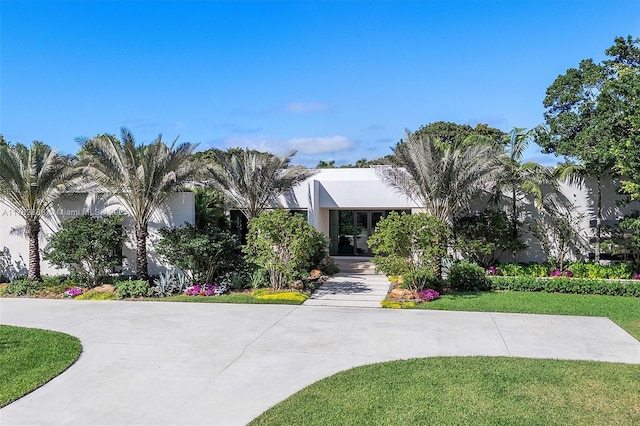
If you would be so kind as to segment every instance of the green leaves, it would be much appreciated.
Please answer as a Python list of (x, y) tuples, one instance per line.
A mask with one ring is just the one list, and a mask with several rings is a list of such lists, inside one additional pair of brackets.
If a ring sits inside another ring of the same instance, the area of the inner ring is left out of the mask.
[(169, 263), (178, 268), (186, 274), (191, 282), (202, 283), (212, 283), (215, 278), (236, 268), (240, 262), (239, 253), (240, 246), (236, 237), (213, 226), (199, 228), (190, 224), (186, 224), (180, 227), (169, 229), (161, 229), (160, 233), (163, 238), (157, 243), (157, 250)]
[(388, 216), (380, 221), (376, 227), (375, 233), (369, 238), (367, 242), (375, 256), (372, 260), (378, 269), (389, 275), (400, 275), (414, 271), (424, 266), (430, 267), (436, 276), (440, 261), (446, 254), (446, 244), (450, 231), (446, 224), (439, 220), (424, 213), (414, 214), (400, 214), (392, 211)]
[(111, 216), (98, 218), (87, 215), (76, 217), (62, 222), (59, 230), (50, 237), (48, 246), (43, 257), (57, 267), (66, 268), (83, 279), (83, 281), (92, 286), (98, 285), (102, 279), (110, 274), (113, 268), (122, 266), (122, 246), (126, 238), (121, 223), (121, 216)]
[(266, 211), (249, 223), (249, 233), (247, 237), (247, 243), (243, 250), (246, 255), (247, 261), (267, 270), (272, 288), (277, 290), (285, 287), (289, 282), (306, 274), (310, 268), (315, 267), (326, 256), (327, 246), (326, 237), (306, 222), (303, 216), (280, 209)]

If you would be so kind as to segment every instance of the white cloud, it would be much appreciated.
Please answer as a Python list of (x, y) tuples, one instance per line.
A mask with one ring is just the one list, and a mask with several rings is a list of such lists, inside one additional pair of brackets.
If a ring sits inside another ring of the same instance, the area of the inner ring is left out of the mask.
[(321, 111), (325, 111), (329, 108), (327, 104), (318, 102), (294, 102), (284, 107), (284, 111), (290, 113), (301, 113)]
[(305, 154), (315, 154), (330, 153), (347, 150), (353, 148), (353, 142), (343, 136), (333, 136), (331, 137), (301, 138), (296, 138), (288, 140), (288, 145), (293, 149)]

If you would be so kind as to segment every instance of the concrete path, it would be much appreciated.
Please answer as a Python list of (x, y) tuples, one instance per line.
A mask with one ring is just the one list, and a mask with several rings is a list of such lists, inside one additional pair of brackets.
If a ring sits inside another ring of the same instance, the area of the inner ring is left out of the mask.
[(0, 323), (57, 330), (79, 337), (84, 345), (81, 357), (70, 369), (41, 388), (0, 410), (0, 425), (244, 425), (263, 411), (304, 387), (324, 377), (355, 366), (397, 359), (450, 355), (479, 355), (597, 360), (640, 364), (640, 343), (606, 318), (535, 315), (271, 305), (248, 305), (148, 302), (0, 299)]
[(386, 297), (390, 287), (390, 283), (385, 275), (376, 273), (374, 266), (367, 257), (338, 257), (334, 258), (340, 269), (339, 273), (331, 277), (327, 282), (317, 289), (303, 305), (312, 306), (354, 307), (375, 308), (381, 308), (380, 302)]

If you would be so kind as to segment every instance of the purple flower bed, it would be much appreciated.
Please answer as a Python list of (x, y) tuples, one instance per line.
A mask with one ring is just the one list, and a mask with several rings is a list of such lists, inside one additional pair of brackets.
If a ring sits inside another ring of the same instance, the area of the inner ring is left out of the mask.
[(72, 287), (67, 289), (66, 289), (62, 296), (66, 297), (75, 298), (75, 297), (80, 295), (83, 294), (83, 290), (81, 288), (77, 287)]
[(423, 302), (427, 302), (435, 300), (439, 298), (440, 294), (435, 290), (431, 289), (426, 289), (428, 290), (423, 290), (419, 292), (418, 291), (418, 296), (421, 301)]
[(227, 287), (224, 285), (216, 285), (209, 283), (203, 284), (197, 284), (193, 286), (188, 287), (184, 292), (185, 295), (194, 296), (202, 295), (203, 296), (215, 296), (224, 294), (227, 291)]

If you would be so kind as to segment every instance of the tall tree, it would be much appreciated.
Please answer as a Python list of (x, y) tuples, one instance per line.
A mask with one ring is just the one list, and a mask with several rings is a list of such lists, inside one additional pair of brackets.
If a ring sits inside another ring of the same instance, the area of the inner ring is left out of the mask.
[(522, 162), (524, 153), (529, 145), (533, 140), (535, 129), (530, 131), (520, 128), (513, 128), (504, 138), (503, 155), (497, 157), (500, 164), (501, 171), (496, 179), (492, 201), (496, 203), (506, 198), (509, 204), (509, 214), (511, 238), (515, 241), (519, 238), (519, 225), (522, 221), (520, 208), (528, 199), (533, 201), (536, 207), (541, 208), (543, 203), (543, 193), (545, 189), (552, 190), (552, 194), (557, 193), (558, 187), (557, 182), (550, 169), (533, 162)]
[(640, 38), (628, 38), (616, 37), (614, 46), (604, 51), (611, 59), (604, 61), (609, 73), (600, 98), (599, 106), (603, 112), (609, 112), (606, 124), (610, 132), (616, 136), (613, 142), (613, 151), (615, 155), (618, 169), (622, 175), (622, 190), (634, 200), (640, 200)]
[[(406, 196), (424, 209), (426, 213), (451, 227), (455, 217), (468, 209), (472, 201), (487, 189), (499, 171), (498, 164), (493, 160), (498, 156), (494, 146), (484, 144), (460, 145), (442, 143), (429, 137), (423, 137), (406, 131), (406, 140), (397, 145), (394, 151), (394, 156), (401, 167), (386, 167), (376, 169), (385, 183), (398, 192)], [(441, 277), (442, 271), (441, 256), (434, 260), (436, 267), (436, 274)], [(444, 238), (437, 243), (442, 246), (446, 245)]]
[(0, 197), (20, 215), (25, 221), (26, 232), (29, 242), (29, 257), (28, 280), (41, 280), (39, 236), (41, 228), (41, 220), (51, 213), (51, 206), (63, 194), (77, 183), (78, 170), (73, 168), (71, 157), (57, 155), (56, 150), (41, 142), (36, 141), (28, 148), (22, 144), (0, 146)]
[(162, 140), (161, 135), (148, 145), (137, 145), (133, 136), (125, 126), (121, 130), (121, 141), (116, 136), (106, 134), (83, 140), (80, 152), (80, 163), (86, 176), (100, 189), (117, 196), (134, 223), (136, 240), (136, 275), (141, 279), (148, 279), (148, 264), (147, 253), (148, 225), (153, 213), (165, 203), (173, 192), (180, 190), (194, 177), (199, 163), (188, 160), (195, 146), (188, 143), (177, 144), (177, 138), (168, 147)]
[(499, 171), (498, 164), (495, 160), (497, 153), (493, 146), (481, 144), (459, 146), (439, 143), (432, 138), (418, 136), (407, 131), (405, 142), (398, 144), (393, 154), (402, 167), (379, 168), (378, 170), (384, 182), (425, 209), (427, 213), (446, 223), (451, 225), (455, 216), (468, 209), (472, 201), (480, 194), (486, 191)]
[(229, 155), (218, 156), (208, 168), (212, 185), (224, 194), (230, 203), (241, 211), (249, 221), (260, 215), (261, 212), (269, 208), (279, 206), (278, 198), (292, 188), (317, 172), (303, 167), (290, 165), (296, 151), (291, 151), (280, 157), (274, 155), (270, 153), (250, 150), (239, 150), (235, 148), (228, 151)]
[(486, 124), (478, 123), (475, 128), (465, 124), (459, 124), (450, 122), (438, 121), (421, 127), (414, 133), (420, 137), (427, 137), (438, 140), (442, 143), (448, 144), (459, 145), (465, 143), (474, 143), (478, 141), (471, 136), (479, 136), (498, 143), (503, 140), (504, 133), (498, 129), (490, 127)]
[[(634, 40), (630, 36), (626, 39), (617, 36), (614, 46), (605, 52), (613, 58), (599, 64), (590, 59), (581, 60), (578, 68), (571, 68), (557, 78), (547, 90), (543, 104), (546, 109), (544, 115), (549, 131), (541, 133), (538, 142), (545, 152), (568, 157), (569, 163), (577, 159), (580, 169), (572, 166), (561, 168), (558, 173), (567, 179), (572, 172), (574, 179), (588, 176), (596, 181), (595, 214), (596, 218), (595, 239), (595, 259), (599, 262), (602, 224), (602, 181), (616, 172), (616, 166), (630, 177), (627, 187), (633, 196), (633, 181), (640, 183), (640, 96), (640, 52), (638, 39)], [(635, 132), (633, 122), (635, 116), (638, 125)], [(638, 175), (633, 177), (634, 169)]]

